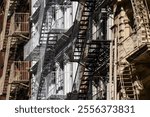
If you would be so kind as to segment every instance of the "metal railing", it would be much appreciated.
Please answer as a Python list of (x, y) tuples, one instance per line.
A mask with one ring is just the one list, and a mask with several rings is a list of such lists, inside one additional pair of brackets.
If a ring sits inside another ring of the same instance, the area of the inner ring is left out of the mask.
[(11, 73), (10, 71), (11, 75), (10, 83), (19, 82), (24, 82), (29, 81), (30, 75), (29, 71), (30, 67), (30, 62), (28, 61), (14, 61), (14, 62), (11, 66)]
[(142, 47), (147, 43), (149, 43), (149, 39), (148, 41), (147, 38), (144, 36), (145, 35), (139, 32), (136, 33), (133, 33), (129, 36), (123, 40), (118, 43), (119, 53), (120, 53), (119, 56), (120, 60), (124, 60), (123, 59), (128, 57), (129, 56)]
[(15, 13), (14, 16), (14, 29), (15, 33), (29, 33), (29, 13)]

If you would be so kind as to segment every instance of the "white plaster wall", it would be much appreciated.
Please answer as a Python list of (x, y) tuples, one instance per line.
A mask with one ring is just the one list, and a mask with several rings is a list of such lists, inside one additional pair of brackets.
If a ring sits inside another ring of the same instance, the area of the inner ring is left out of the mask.
[(31, 9), (31, 15), (37, 10), (33, 7), (37, 0), (31, 0), (31, 6), (32, 4)]
[(59, 5), (55, 5), (55, 11), (56, 19), (53, 24), (53, 27), (51, 28), (63, 29), (64, 27), (64, 14), (62, 10)]
[(78, 4), (78, 2), (74, 2), (72, 3), (73, 5), (73, 22), (75, 18), (75, 17)]
[(69, 29), (73, 24), (73, 19), (72, 10), (73, 10), (71, 6), (65, 10), (64, 19), (64, 26), (65, 24), (64, 28), (66, 29)]
[(92, 99), (95, 100), (97, 99), (97, 90), (95, 86), (92, 86), (92, 92), (93, 96)]
[(92, 29), (93, 35), (92, 36), (93, 40), (96, 40), (97, 36), (98, 38), (97, 32), (98, 34), (97, 28), (93, 23)]
[[(39, 32), (35, 30), (34, 31), (31, 36), (31, 38), (28, 42), (24, 47), (24, 59), (26, 59), (29, 55), (35, 48), (36, 47), (39, 45), (39, 40), (38, 40), (40, 36)], [(33, 28), (32, 27), (32, 29), (33, 29)]]
[(64, 93), (65, 95), (70, 92), (72, 91), (73, 78), (72, 71), (73, 73), (72, 69), (73, 65), (72, 67), (73, 64), (69, 62), (65, 65), (65, 70), (64, 74), (65, 72), (64, 85), (64, 90), (65, 88)]
[(107, 38), (108, 40), (112, 40), (113, 35), (112, 32), (111, 28), (114, 24), (114, 20), (113, 22), (114, 18), (113, 20), (113, 15), (109, 15), (107, 22)]

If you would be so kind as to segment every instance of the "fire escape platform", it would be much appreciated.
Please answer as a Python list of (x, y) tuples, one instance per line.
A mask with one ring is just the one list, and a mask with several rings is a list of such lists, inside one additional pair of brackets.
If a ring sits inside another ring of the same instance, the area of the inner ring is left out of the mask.
[(150, 43), (148, 43), (140, 47), (136, 50), (132, 53), (134, 54), (132, 54), (127, 57), (127, 61), (131, 63), (131, 62), (135, 63), (144, 61), (145, 62), (150, 62)]

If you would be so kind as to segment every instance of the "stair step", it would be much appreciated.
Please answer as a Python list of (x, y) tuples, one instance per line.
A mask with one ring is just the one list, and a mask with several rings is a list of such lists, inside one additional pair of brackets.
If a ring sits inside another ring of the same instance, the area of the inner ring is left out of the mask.
[(134, 94), (127, 94), (130, 96), (134, 96)]
[(131, 83), (124, 83), (124, 86), (131, 86), (133, 84)]
[(126, 80), (130, 80), (131, 82), (131, 78), (129, 77), (124, 77), (121, 79)]
[[(81, 52), (80, 55), (74, 54), (74, 57), (80, 57), (81, 56)], [(74, 59), (78, 59), (80, 58), (76, 58)]]
[[(81, 97), (86, 98), (87, 96), (87, 94), (83, 95), (84, 94), (83, 93), (79, 93), (78, 97), (79, 97), (83, 98)], [(83, 94), (81, 95), (79, 94)]]
[(93, 70), (89, 71), (90, 70), (86, 71), (83, 72), (93, 72)]
[(91, 11), (93, 7), (93, 3), (92, 5), (89, 4), (84, 7), (85, 8), (89, 8), (87, 9), (91, 8)]
[(80, 90), (82, 88), (88, 89), (87, 88), (88, 83), (82, 84), (81, 82), (80, 86)]
[(84, 77), (93, 76), (93, 74), (89, 74), (87, 75), (83, 75)]
[(77, 39), (81, 40), (85, 40), (86, 39), (85, 35), (81, 34), (78, 33)]
[[(83, 85), (88, 84), (88, 81), (88, 79), (82, 79), (82, 82), (87, 82), (87, 83), (83, 84)], [(82, 84), (83, 83), (81, 83), (81, 84)]]
[(92, 51), (94, 52), (87, 52), (90, 54), (98, 54), (100, 52), (96, 51)]
[(84, 42), (77, 42), (74, 44), (84, 44)]
[(78, 42), (80, 40), (84, 42), (83, 40), (87, 39), (84, 37), (79, 37), (78, 35), (77, 40)]
[[(88, 24), (88, 20), (89, 22), (88, 18), (86, 19), (82, 19), (81, 18), (80, 23), (83, 22), (84, 24)], [(79, 26), (80, 26), (80, 25), (79, 24)]]
[(126, 89), (127, 92), (133, 92), (133, 89)]
[(91, 50), (95, 49), (93, 50), (99, 50), (101, 48), (97, 47), (89, 47), (90, 51)]
[(80, 23), (80, 26), (88, 26), (88, 22), (87, 24), (84, 24)]
[(84, 38), (85, 40), (86, 36), (82, 34), (80, 34), (78, 33), (77, 39), (78, 38)]
[[(79, 29), (80, 30), (84, 29), (87, 30), (88, 27), (86, 26), (81, 26), (80, 24)], [(87, 22), (89, 21), (83, 21), (85, 25), (85, 22), (89, 23)]]
[(83, 10), (83, 12), (94, 12), (91, 10)]
[(75, 48), (82, 48), (84, 47), (80, 46), (76, 45)]
[(81, 53), (83, 51), (75, 51), (73, 52), (77, 52)]
[(134, 86), (123, 86), (126, 88), (132, 88)]
[(87, 87), (84, 87), (80, 86), (80, 90), (83, 90), (81, 91), (86, 90), (87, 90)]
[(89, 53), (91, 54), (86, 55), (91, 57), (92, 56), (93, 57), (98, 56), (98, 55), (94, 53)]
[(84, 28), (79, 28), (80, 31), (84, 31), (84, 32), (85, 34), (86, 32), (85, 31), (88, 30)]

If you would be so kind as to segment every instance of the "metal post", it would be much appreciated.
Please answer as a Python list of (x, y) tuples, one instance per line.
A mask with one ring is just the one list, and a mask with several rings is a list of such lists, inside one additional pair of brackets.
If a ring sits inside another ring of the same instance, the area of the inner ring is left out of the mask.
[(112, 71), (113, 67), (113, 42), (110, 42), (110, 55), (109, 68), (109, 98), (107, 98), (111, 100), (112, 96), (112, 77), (113, 69)]
[[(88, 99), (91, 100), (92, 100), (92, 94), (93, 96), (92, 90), (93, 92), (92, 83), (93, 79), (92, 78), (92, 74), (91, 76), (92, 72), (90, 72), (89, 75), (89, 86)], [(88, 39), (91, 40), (92, 40), (92, 34), (93, 30), (92, 32), (93, 22), (92, 24), (93, 17), (93, 13), (91, 13), (89, 19), (89, 28)]]
[(114, 42), (115, 40), (115, 44), (114, 55), (114, 100), (117, 100), (117, 38), (115, 38)]
[(113, 59), (114, 50), (113, 45), (113, 41), (114, 41), (112, 37), (114, 37), (114, 35), (113, 35), (111, 27), (113, 26), (114, 22), (113, 23), (114, 18), (113, 20), (113, 15), (111, 14), (109, 14), (107, 27), (108, 33), (107, 31), (107, 36), (108, 40), (112, 41), (110, 43), (110, 50), (109, 57), (110, 55), (109, 64), (109, 85), (108, 89), (109, 87), (108, 92), (109, 94), (107, 99), (111, 100), (113, 96), (112, 92), (113, 93), (112, 83), (113, 75), (113, 62), (114, 64)]

